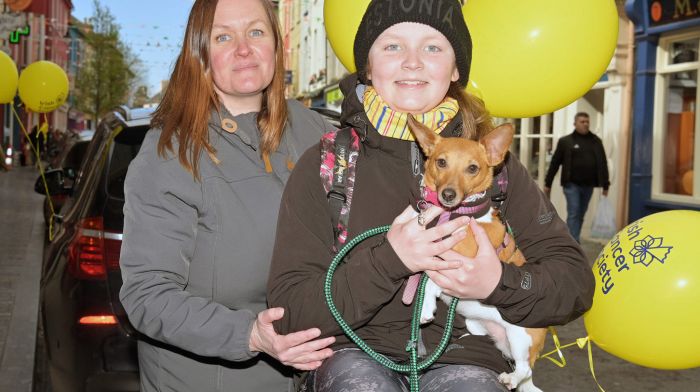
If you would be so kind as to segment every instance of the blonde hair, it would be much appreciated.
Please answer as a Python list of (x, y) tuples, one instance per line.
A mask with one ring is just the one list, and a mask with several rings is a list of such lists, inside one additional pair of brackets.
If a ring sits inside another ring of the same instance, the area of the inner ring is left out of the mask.
[[(462, 120), (462, 136), (474, 140), (478, 140), (489, 132), (494, 128), (492, 119), (482, 100), (466, 91), (458, 82), (452, 82), (449, 87), (446, 96), (457, 100)], [(412, 115), (408, 115), (408, 121), (409, 127), (413, 129), (417, 128), (429, 131), (426, 126), (419, 122)]]
[[(182, 166), (193, 174), (195, 179), (199, 179), (199, 157), (204, 150), (217, 163), (216, 151), (208, 139), (208, 124), (212, 110), (220, 111), (220, 102), (213, 86), (210, 59), (210, 44), (213, 22), (218, 0), (196, 0), (191, 9), (181, 50), (161, 102), (152, 119), (151, 126), (162, 130), (158, 145), (158, 152), (161, 157), (174, 152), (173, 139), (177, 138), (178, 146), (177, 155)], [(287, 107), (284, 92), (284, 77), (285, 73), (281, 33), (276, 13), (270, 0), (260, 0), (265, 10), (275, 38), (275, 71), (271, 84), (264, 89), (261, 109), (256, 121), (261, 134), (260, 148), (261, 156), (266, 156), (278, 149), (287, 121)]]

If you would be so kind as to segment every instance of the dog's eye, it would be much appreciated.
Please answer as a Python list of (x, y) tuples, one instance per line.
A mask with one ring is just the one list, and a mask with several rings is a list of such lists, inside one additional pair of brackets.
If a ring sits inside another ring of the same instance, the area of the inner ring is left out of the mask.
[(436, 164), (439, 168), (443, 168), (447, 167), (447, 162), (444, 158), (440, 158), (436, 160)]
[(476, 174), (479, 172), (479, 168), (477, 165), (473, 164), (472, 164), (467, 167), (468, 174)]

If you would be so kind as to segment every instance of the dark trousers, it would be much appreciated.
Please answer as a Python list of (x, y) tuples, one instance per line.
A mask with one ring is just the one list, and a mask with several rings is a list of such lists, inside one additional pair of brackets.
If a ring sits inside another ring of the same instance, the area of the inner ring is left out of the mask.
[(593, 192), (593, 187), (582, 186), (572, 183), (567, 183), (563, 188), (567, 204), (567, 223), (570, 233), (576, 241), (580, 243), (580, 234), (583, 221), (586, 212)]
[[(325, 360), (322, 366), (309, 374), (303, 390), (310, 392), (408, 392), (410, 388), (408, 375), (395, 372), (385, 367), (358, 349), (345, 349), (335, 352), (331, 358)], [(497, 373), (489, 369), (477, 366), (467, 365), (447, 365), (442, 364), (433, 366), (420, 375), (420, 391), (425, 392), (507, 392), (506, 388), (499, 382)]]

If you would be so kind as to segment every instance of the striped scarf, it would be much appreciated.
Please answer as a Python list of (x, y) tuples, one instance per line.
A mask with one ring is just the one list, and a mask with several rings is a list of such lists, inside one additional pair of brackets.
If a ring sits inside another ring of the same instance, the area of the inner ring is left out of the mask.
[[(365, 91), (363, 98), (364, 109), (370, 121), (381, 135), (399, 139), (413, 141), (414, 137), (408, 126), (408, 114), (394, 111), (386, 104), (373, 87), (368, 86)], [(434, 130), (438, 135), (456, 115), (459, 109), (457, 101), (447, 96), (437, 107), (423, 114), (413, 115), (417, 120), (429, 128)]]

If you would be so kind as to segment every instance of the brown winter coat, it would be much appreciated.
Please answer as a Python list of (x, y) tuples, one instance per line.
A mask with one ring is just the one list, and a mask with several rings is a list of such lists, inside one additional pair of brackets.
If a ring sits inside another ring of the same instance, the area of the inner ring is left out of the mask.
[[(580, 316), (591, 307), (595, 279), (580, 247), (570, 235), (566, 225), (517, 159), (511, 155), (507, 158), (508, 182), (507, 197), (501, 209), (514, 231), (516, 242), (529, 262), (522, 268), (505, 263), (500, 284), (483, 303), (496, 306), (505, 320), (522, 326), (539, 327), (564, 324)], [(286, 307), (285, 318), (275, 325), (281, 334), (317, 326), (327, 335), (338, 336), (334, 349), (355, 346), (345, 336), (329, 312), (324, 299), (323, 286), (327, 269), (334, 255), (331, 213), (319, 174), (320, 151), (318, 144), (308, 150), (300, 159), (288, 182), (283, 195), (268, 288), (268, 305)], [(358, 335), (378, 352), (404, 361), (408, 358), (405, 349), (410, 332), (411, 307), (402, 304), (401, 297), (407, 279), (412, 273), (402, 263), (385, 237), (380, 235), (368, 239), (356, 246), (335, 273), (333, 291), (335, 305)], [(419, 184), (411, 169), (411, 142), (383, 137), (370, 125), (356, 91), (356, 80), (353, 74), (341, 84), (345, 97), (342, 121), (356, 128), (362, 137), (347, 238), (354, 237), (371, 228), (389, 224), (410, 204), (415, 206), (419, 198)], [(480, 365), (501, 372), (510, 368), (488, 337), (468, 335), (461, 317), (456, 317), (451, 344), (438, 362)], [(422, 329), (422, 336), (429, 352), (434, 350), (442, 334), (447, 307), (440, 303), (435, 321)], [(443, 137), (453, 135), (460, 120), (458, 116), (442, 133)]]

